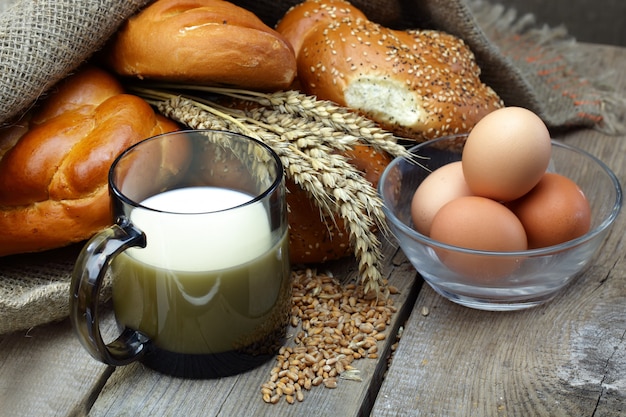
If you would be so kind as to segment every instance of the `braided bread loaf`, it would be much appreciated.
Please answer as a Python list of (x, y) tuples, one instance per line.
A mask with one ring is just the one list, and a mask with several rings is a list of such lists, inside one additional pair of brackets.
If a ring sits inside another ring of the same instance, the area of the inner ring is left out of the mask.
[(0, 256), (18, 253), (40, 251), (64, 246), (84, 240), (112, 222), (110, 215), (107, 176), (111, 164), (122, 151), (137, 142), (154, 135), (179, 129), (177, 124), (155, 113), (147, 102), (136, 96), (125, 94), (119, 82), (105, 71), (91, 67), (87, 67), (65, 79), (30, 115), (28, 120), (0, 130)]

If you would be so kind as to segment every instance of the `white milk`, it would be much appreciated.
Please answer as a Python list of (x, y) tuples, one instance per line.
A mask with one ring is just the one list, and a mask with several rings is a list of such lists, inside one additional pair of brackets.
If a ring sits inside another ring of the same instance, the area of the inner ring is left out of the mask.
[(229, 189), (213, 187), (188, 187), (158, 194), (143, 201), (140, 205), (160, 211), (137, 208), (131, 212), (130, 219), (135, 226), (144, 232), (147, 238), (146, 248), (129, 248), (127, 254), (144, 263), (157, 267), (182, 271), (209, 271), (233, 267), (250, 261), (270, 250), (272, 246), (270, 225), (266, 210), (260, 202), (229, 210), (226, 209), (243, 204), (253, 199), (250, 195)]

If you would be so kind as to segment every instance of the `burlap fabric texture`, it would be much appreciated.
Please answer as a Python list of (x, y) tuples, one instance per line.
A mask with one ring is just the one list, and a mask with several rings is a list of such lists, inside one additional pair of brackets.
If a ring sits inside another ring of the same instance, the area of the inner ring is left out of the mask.
[[(610, 133), (624, 129), (624, 100), (588, 82), (589, 74), (584, 74), (586, 82), (575, 71), (575, 64), (566, 59), (573, 43), (563, 32), (537, 28), (531, 18), (519, 19), (515, 14), (481, 0), (353, 0), (353, 4), (362, 9), (371, 20), (393, 28), (416, 28), (444, 30), (464, 39), (474, 52), (483, 71), (483, 80), (493, 87), (509, 106), (514, 105), (526, 107), (538, 113), (551, 128), (591, 127)], [(100, 48), (123, 21), (150, 1), (143, 0), (0, 0), (0, 126), (15, 123), (60, 80), (86, 61)], [(0, 258), (0, 334), (25, 329), (67, 317), (71, 274), (79, 246), (44, 253)], [(234, 0), (233, 2), (253, 11), (269, 25), (274, 25), (288, 8), (301, 0)], [(536, 58), (531, 62), (525, 59), (531, 51)], [(557, 84), (564, 90), (554, 91)]]

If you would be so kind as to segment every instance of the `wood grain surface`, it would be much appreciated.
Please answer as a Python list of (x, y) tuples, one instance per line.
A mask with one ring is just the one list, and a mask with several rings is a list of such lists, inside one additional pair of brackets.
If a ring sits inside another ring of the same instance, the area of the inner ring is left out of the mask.
[[(292, 405), (283, 400), (274, 405), (264, 403), (260, 391), (261, 385), (268, 380), (275, 362), (271, 361), (254, 370), (232, 377), (210, 380), (193, 380), (174, 378), (157, 373), (137, 363), (117, 368), (108, 367), (91, 358), (75, 337), (68, 321), (57, 323), (7, 335), (0, 336), (0, 417), (53, 416), (213, 416), (285, 416), (318, 415), (360, 416), (369, 414), (387, 367), (387, 363), (398, 328), (404, 323), (416, 298), (421, 283), (412, 267), (394, 245), (386, 245), (384, 252), (386, 262), (385, 271), (390, 282), (399, 289), (399, 293), (393, 296), (396, 312), (386, 331), (388, 337), (379, 344), (379, 359), (360, 359), (352, 364), (360, 370), (362, 381), (339, 380), (338, 388), (330, 389), (319, 386), (307, 391), (303, 402)], [(336, 277), (349, 280), (356, 276), (355, 263), (351, 261), (332, 264), (327, 267)], [(114, 319), (110, 310), (102, 327), (105, 340), (112, 340), (116, 334)], [(298, 330), (292, 327), (288, 334), (293, 335)]]

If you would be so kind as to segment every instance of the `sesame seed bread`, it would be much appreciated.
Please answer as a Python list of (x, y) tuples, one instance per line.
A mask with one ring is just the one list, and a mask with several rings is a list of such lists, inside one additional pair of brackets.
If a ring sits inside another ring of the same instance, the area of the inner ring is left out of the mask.
[(302, 43), (312, 29), (319, 25), (327, 25), (333, 22), (345, 19), (367, 19), (366, 15), (357, 8), (344, 0), (318, 0), (314, 1), (304, 1), (291, 8), (281, 19), (276, 26), (276, 30), (284, 36), (289, 41), (297, 55), (302, 48)]
[[(461, 39), (443, 32), (430, 30), (392, 30), (368, 20), (358, 13), (353, 17), (347, 6), (340, 6), (336, 0), (333, 7), (343, 13), (320, 13), (328, 9), (327, 0), (308, 0), (289, 10), (277, 28), (296, 48), (299, 86), (304, 92), (356, 110), (398, 135), (420, 141), (448, 135), (468, 132), (486, 114), (503, 106), (503, 102), (494, 91), (480, 80), (480, 70), (471, 51)], [(289, 25), (298, 25), (297, 16), (301, 16), (306, 29), (295, 29)], [(321, 17), (312, 22), (311, 14)]]

